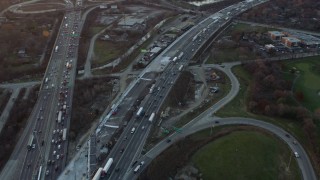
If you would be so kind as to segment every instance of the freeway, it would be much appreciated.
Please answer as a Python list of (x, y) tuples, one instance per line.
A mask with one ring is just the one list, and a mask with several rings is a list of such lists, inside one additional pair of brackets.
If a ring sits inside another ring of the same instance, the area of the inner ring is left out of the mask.
[[(316, 180), (317, 178), (311, 163), (307, 154), (300, 143), (290, 134), (281, 128), (273, 124), (258, 120), (254, 119), (246, 118), (235, 117), (227, 118), (221, 118), (208, 116), (204, 116), (199, 120), (198, 118), (196, 123), (191, 126), (182, 129), (181, 133), (175, 133), (170, 136), (159, 143), (144, 156), (138, 160), (146, 162), (143, 168), (147, 167), (148, 164), (162, 152), (172, 144), (184, 138), (189, 135), (207, 128), (226, 125), (246, 125), (258, 127), (266, 130), (276, 135), (277, 137), (285, 142), (293, 152), (297, 152), (300, 157), (296, 159), (302, 174), (303, 179), (308, 180)], [(166, 140), (171, 139), (171, 141), (169, 144)], [(136, 174), (135, 177), (136, 179), (138, 174)]]
[[(211, 36), (215, 34), (219, 29), (230, 21), (230, 18), (248, 9), (266, 1), (259, 1), (255, 2), (252, 1), (248, 2), (242, 2), (224, 9), (217, 13), (210, 16), (202, 21), (180, 37), (157, 57), (154, 61), (161, 61), (165, 58), (169, 63), (160, 67), (162, 71), (153, 81), (155, 81), (153, 90), (150, 90), (150, 93), (144, 97), (139, 106), (144, 108), (144, 114), (141, 116), (136, 116), (135, 112), (129, 117), (130, 121), (129, 122), (109, 154), (107, 159), (113, 158), (114, 162), (104, 178), (109, 179), (132, 179), (133, 168), (135, 168), (136, 163), (134, 163), (140, 156), (144, 144), (150, 131), (152, 130), (152, 125), (157, 117), (162, 104), (165, 98), (180, 75), (180, 73), (197, 52)], [(151, 71), (149, 69), (145, 69), (134, 83), (123, 97), (130, 98), (130, 92), (135, 90), (136, 85)], [(120, 101), (115, 107), (122, 106)], [(221, 102), (218, 106), (225, 104), (227, 102)], [(97, 128), (101, 130), (101, 125)], [(137, 110), (138, 106), (133, 109)], [(231, 100), (235, 95), (229, 99)], [(100, 130), (97, 130), (98, 134)]]
[[(80, 38), (74, 35), (81, 31), (82, 25), (79, 25), (81, 11), (68, 11), (65, 15), (62, 21), (54, 47), (42, 82), (37, 101), (29, 118), (26, 126), (21, 137), (18, 142), (8, 162), (1, 173), (0, 179), (56, 179), (65, 165), (67, 148), (68, 143), (66, 139), (66, 133), (69, 128), (72, 100), (74, 83), (76, 71), (77, 49)], [(66, 1), (66, 7), (72, 8), (73, 4), (69, 1)]]

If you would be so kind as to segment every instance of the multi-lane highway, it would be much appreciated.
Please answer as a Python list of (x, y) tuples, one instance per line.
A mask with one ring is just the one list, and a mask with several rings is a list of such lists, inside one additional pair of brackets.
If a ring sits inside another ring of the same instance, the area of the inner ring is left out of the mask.
[[(255, 2), (252, 1), (235, 4), (207, 18), (202, 21), (179, 38), (153, 61), (160, 61), (163, 59), (169, 59), (169, 63), (165, 66), (163, 72), (153, 79), (155, 82), (153, 88), (148, 95), (146, 95), (138, 107), (143, 107), (143, 115), (141, 116), (136, 115), (137, 111), (135, 111), (129, 122), (115, 145), (106, 159), (113, 158), (113, 163), (106, 175), (105, 178), (110, 179), (132, 179), (133, 171), (142, 162), (135, 162), (140, 157), (143, 146), (158, 114), (162, 103), (169, 92), (172, 86), (178, 78), (183, 68), (187, 66), (188, 62), (211, 36), (215, 33), (223, 26), (230, 21), (230, 18), (264, 1)], [(147, 70), (142, 72), (135, 84), (126, 96), (126, 98), (130, 98), (131, 91), (135, 91), (142, 79), (147, 79)], [(122, 107), (121, 101), (118, 106)], [(135, 109), (137, 110), (140, 108), (136, 107)]]
[[(69, 128), (74, 83), (76, 71), (77, 52), (79, 40), (79, 33), (81, 32), (82, 24), (80, 20), (81, 11), (69, 11), (64, 15), (50, 59), (42, 82), (37, 101), (29, 119), (25, 129), (12, 154), (9, 161), (4, 168), (1, 174), (0, 179), (56, 179), (65, 166), (66, 160), (67, 144), (67, 132)], [(66, 1), (66, 7), (71, 8), (75, 7), (70, 1)]]

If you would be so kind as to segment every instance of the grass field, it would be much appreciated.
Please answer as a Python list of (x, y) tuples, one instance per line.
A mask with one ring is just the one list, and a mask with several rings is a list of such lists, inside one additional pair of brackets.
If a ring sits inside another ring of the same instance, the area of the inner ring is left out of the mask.
[(99, 65), (103, 65), (111, 62), (115, 59), (119, 57), (123, 51), (117, 46), (111, 44), (113, 43), (110, 42), (97, 40), (95, 43), (94, 52), (95, 54), (94, 61), (92, 61), (92, 65), (95, 67)]
[(290, 159), (293, 155), (286, 145), (273, 137), (256, 132), (241, 131), (239, 132), (234, 132), (229, 135), (220, 138), (210, 143), (202, 148), (193, 155), (192, 160), (203, 174), (202, 178), (205, 179), (242, 180), (257, 179), (261, 180), (278, 179), (301, 179), (299, 172), (300, 172), (294, 157), (291, 160), (289, 171), (285, 171)]
[(311, 111), (313, 112), (318, 109), (319, 111), (320, 107), (320, 95), (318, 94), (320, 91), (320, 82), (319, 84), (320, 76), (320, 56), (318, 56), (314, 57), (304, 58), (303, 61), (299, 60), (286, 62), (285, 64), (286, 64), (288, 69), (292, 69), (294, 66), (299, 72), (299, 76), (296, 80), (293, 88), (294, 92), (302, 92), (304, 97), (301, 103)]

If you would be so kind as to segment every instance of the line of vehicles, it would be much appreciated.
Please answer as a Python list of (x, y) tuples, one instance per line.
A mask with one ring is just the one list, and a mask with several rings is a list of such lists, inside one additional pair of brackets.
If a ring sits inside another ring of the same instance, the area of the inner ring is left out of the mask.
[[(187, 58), (183, 59), (184, 55), (184, 52), (175, 53), (179, 55), (171, 57), (171, 65), (163, 72), (162, 76), (157, 83), (152, 84), (149, 90), (149, 94), (151, 94), (148, 108), (144, 105), (139, 108), (135, 115), (135, 119), (143, 119), (140, 117), (145, 117), (151, 123), (155, 121), (157, 110), (160, 105), (158, 104), (168, 91), (161, 90), (168, 87), (168, 81), (171, 85), (179, 76), (171, 77), (180, 73), (187, 64)], [(200, 27), (204, 25), (204, 28), (200, 28), (199, 32), (195, 32), (196, 36), (191, 37), (193, 42), (188, 48), (185, 52), (187, 54), (189, 53), (190, 49), (194, 47), (191, 46), (199, 45), (215, 32), (214, 24), (218, 22), (220, 18), (216, 17), (211, 19), (210, 22), (207, 22), (200, 24)], [(117, 164), (114, 171), (117, 172), (119, 171), (119, 167), (126, 168), (126, 162), (131, 160), (130, 155), (125, 151), (126, 155), (121, 155), (118, 161), (119, 154), (111, 152), (110, 157), (105, 166), (106, 168), (99, 168), (94, 177), (93, 180), (99, 179), (101, 175), (104, 176), (108, 171), (112, 165), (113, 161), (113, 158), (117, 159)], [(133, 170), (133, 173), (137, 173), (140, 169), (144, 162), (139, 163), (141, 164), (135, 165), (139, 162), (135, 161), (130, 168)], [(141, 138), (141, 133), (136, 133), (138, 127), (133, 125), (129, 131), (133, 136)], [(128, 148), (132, 148), (131, 144), (123, 146), (120, 141), (117, 142), (123, 147), (116, 148), (114, 152), (120, 149), (120, 153), (124, 153), (124, 147)], [(110, 175), (114, 178), (121, 177), (119, 174), (113, 174)], [(178, 60), (184, 60), (178, 63), (177, 62)], [(167, 141), (168, 143), (172, 140), (168, 139)], [(127, 137), (125, 135), (124, 141)], [(112, 161), (110, 164), (110, 159), (112, 159)], [(141, 123), (142, 129), (144, 128)], [(158, 103), (153, 103), (157, 101)], [(130, 149), (131, 151), (134, 149)], [(223, 20), (223, 18), (220, 19)], [(194, 49), (191, 50), (194, 51)], [(171, 69), (168, 68), (171, 67)], [(137, 143), (137, 141), (134, 142)]]
[[(108, 172), (111, 167), (113, 162), (113, 158), (109, 158), (104, 167), (99, 167), (92, 179), (93, 180), (98, 180), (102, 177), (106, 177), (105, 176), (111, 173)], [(142, 161), (137, 165), (138, 161), (135, 161), (131, 166), (131, 168), (135, 167), (134, 168), (133, 172), (136, 173), (140, 170), (140, 169), (145, 163), (146, 162)], [(114, 170), (117, 172), (121, 169), (117, 168)]]
[[(51, 145), (50, 153), (47, 162), (47, 166), (45, 174), (47, 177), (50, 173), (51, 169), (57, 171), (61, 168), (58, 166), (63, 165), (62, 160), (63, 160), (66, 146), (65, 141), (66, 143), (68, 133), (67, 126), (67, 121), (71, 114), (71, 110), (69, 105), (71, 102), (71, 90), (68, 84), (71, 82), (72, 71), (74, 60), (73, 62), (74, 55), (76, 51), (74, 45), (77, 41), (76, 37), (66, 36), (65, 35), (72, 31), (74, 32), (79, 26), (75, 23), (71, 22), (72, 17), (66, 15), (64, 18), (64, 23), (62, 31), (59, 35), (57, 42), (59, 45), (55, 46), (55, 53), (60, 53), (57, 55), (63, 56), (64, 59), (61, 80), (57, 83), (58, 97), (57, 109), (55, 116), (55, 122), (54, 129), (52, 133)], [(66, 42), (68, 46), (65, 51), (60, 51), (59, 46), (65, 44)], [(74, 19), (78, 18), (76, 13), (73, 14), (75, 15)]]

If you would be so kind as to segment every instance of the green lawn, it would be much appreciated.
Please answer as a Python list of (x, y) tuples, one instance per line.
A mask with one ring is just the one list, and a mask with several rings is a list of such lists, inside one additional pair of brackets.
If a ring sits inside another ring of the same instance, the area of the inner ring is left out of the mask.
[(301, 61), (302, 59), (296, 61), (292, 61), (286, 62), (288, 69), (292, 69), (294, 66), (299, 72), (299, 76), (296, 81), (294, 85), (294, 92), (302, 92), (304, 97), (301, 103), (303, 105), (313, 112), (318, 109), (320, 108), (320, 95), (317, 94), (320, 92), (320, 73), (319, 69), (320, 65), (320, 56), (316, 56), (318, 57), (312, 57), (303, 59), (303, 61)]
[(120, 56), (123, 52), (123, 48), (119, 48), (119, 47), (112, 44), (112, 42), (103, 41), (97, 40), (95, 43), (94, 50), (95, 56), (93, 62), (92, 60), (93, 67), (106, 64), (111, 62)]
[(90, 30), (91, 35), (93, 36), (98, 33), (103, 29), (106, 27), (95, 26), (97, 27), (91, 27)]
[[(253, 180), (293, 179), (301, 179), (298, 166), (291, 152), (286, 145), (273, 137), (256, 132), (237, 131), (213, 141), (196, 152), (192, 158), (192, 160), (203, 174), (202, 179), (244, 180)], [(285, 171), (290, 159), (290, 154), (292, 157), (289, 171)]]

